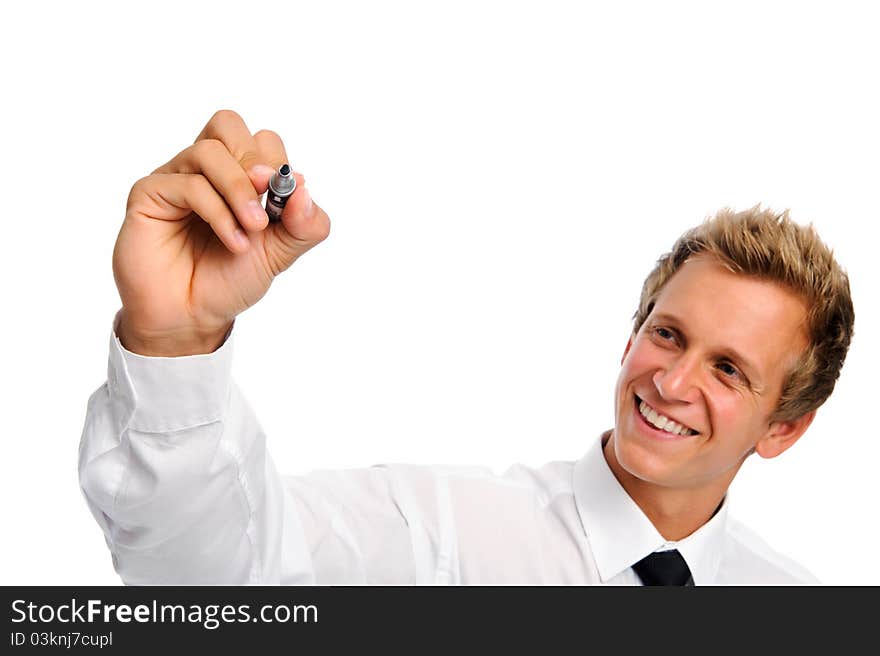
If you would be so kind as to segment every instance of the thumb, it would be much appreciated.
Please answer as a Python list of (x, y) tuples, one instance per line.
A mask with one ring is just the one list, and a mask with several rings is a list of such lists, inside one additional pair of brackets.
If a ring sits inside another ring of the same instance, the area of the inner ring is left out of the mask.
[(277, 275), (288, 268), (301, 255), (325, 239), (329, 235), (330, 221), (328, 216), (312, 199), (302, 174), (294, 172), (297, 187), (285, 206), (280, 222), (269, 224), (265, 231), (265, 249), (273, 275)]

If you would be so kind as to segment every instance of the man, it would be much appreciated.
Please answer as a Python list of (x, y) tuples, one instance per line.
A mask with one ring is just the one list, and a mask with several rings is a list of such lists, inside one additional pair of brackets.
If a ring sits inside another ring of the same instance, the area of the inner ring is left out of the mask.
[(390, 466), (281, 479), (266, 450), (264, 434), (239, 390), (230, 381), (233, 319), (265, 294), (273, 278), (329, 233), (329, 217), (311, 200), (302, 177), (278, 224), (269, 224), (258, 202), (275, 167), (288, 160), (280, 138), (270, 131), (251, 134), (239, 116), (224, 110), (212, 118), (193, 145), (134, 185), (114, 253), (114, 272), (122, 303), (111, 342), (108, 381), (90, 399), (80, 453), (80, 481), (91, 510), (103, 530), (118, 573), (128, 583), (436, 583), (782, 584), (815, 582), (809, 572), (775, 552), (727, 514), (726, 491), (747, 456), (776, 457), (797, 442), (834, 386), (852, 335), (854, 318), (847, 277), (814, 232), (770, 211), (724, 212), (682, 236), (645, 282), (632, 333), (625, 347), (615, 394), (615, 427), (599, 437), (579, 462), (553, 462), (537, 470), (516, 466), (500, 478), (481, 468)]

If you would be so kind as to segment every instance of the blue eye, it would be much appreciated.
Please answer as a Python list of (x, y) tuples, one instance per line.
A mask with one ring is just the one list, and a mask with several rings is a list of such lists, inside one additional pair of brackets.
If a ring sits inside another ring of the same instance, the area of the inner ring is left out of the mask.
[(741, 377), (740, 372), (734, 366), (727, 362), (722, 362), (717, 365), (717, 368), (723, 372), (726, 375), (730, 377)]
[(674, 339), (675, 337), (672, 331), (662, 327), (658, 327), (653, 330), (661, 339), (669, 341)]

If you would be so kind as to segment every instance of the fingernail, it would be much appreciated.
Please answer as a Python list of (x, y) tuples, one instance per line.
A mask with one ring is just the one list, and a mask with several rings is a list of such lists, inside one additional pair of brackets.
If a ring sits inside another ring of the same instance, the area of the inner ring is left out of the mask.
[(250, 241), (246, 234), (240, 229), (237, 228), (234, 233), (234, 238), (239, 245), (243, 248), (248, 248), (250, 244)]
[(275, 173), (275, 169), (269, 166), (261, 164), (257, 164), (252, 166), (250, 170), (253, 174), (261, 177), (270, 176)]
[(256, 200), (250, 200), (248, 203), (248, 213), (251, 217), (253, 222), (261, 226), (263, 226), (267, 224), (269, 220), (266, 212), (260, 203)]

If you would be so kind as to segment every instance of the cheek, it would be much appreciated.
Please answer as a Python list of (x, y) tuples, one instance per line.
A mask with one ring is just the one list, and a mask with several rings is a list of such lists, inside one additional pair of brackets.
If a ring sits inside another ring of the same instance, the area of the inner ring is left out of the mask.
[(643, 382), (649, 379), (661, 365), (656, 353), (652, 354), (650, 348), (645, 348), (643, 344), (635, 342), (623, 362), (618, 376), (615, 388), (615, 397), (617, 404), (617, 411), (629, 412), (629, 395), (632, 390), (633, 383), (638, 380)]
[(664, 352), (643, 340), (639, 339), (633, 345), (625, 359), (622, 366), (619, 379), (626, 382), (639, 378), (647, 374), (652, 374), (664, 365)]
[(757, 415), (744, 398), (728, 390), (713, 390), (713, 392), (705, 394), (707, 409), (714, 432), (719, 433), (733, 433), (744, 437), (754, 432)]

